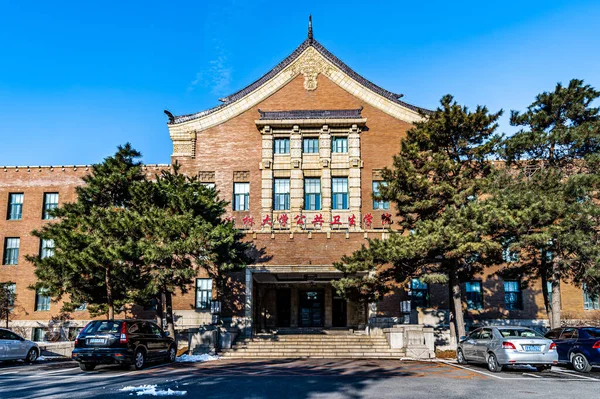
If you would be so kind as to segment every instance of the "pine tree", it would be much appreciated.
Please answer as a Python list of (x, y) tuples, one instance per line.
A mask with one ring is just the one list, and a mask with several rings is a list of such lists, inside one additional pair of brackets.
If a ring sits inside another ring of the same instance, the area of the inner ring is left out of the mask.
[(139, 215), (131, 210), (132, 187), (145, 180), (140, 163), (136, 160), (142, 155), (127, 144), (119, 148), (116, 154), (105, 159), (103, 163), (93, 165), (91, 173), (83, 178), (84, 184), (76, 188), (77, 200), (72, 203), (67, 203), (51, 212), (58, 220), (45, 225), (41, 230), (32, 233), (39, 238), (53, 240), (55, 248), (53, 256), (43, 258), (39, 256), (28, 256), (29, 260), (35, 265), (38, 282), (31, 288), (48, 290), (48, 294), (57, 299), (69, 295), (62, 310), (69, 311), (85, 303), (92, 314), (106, 314), (109, 319), (114, 318), (115, 309), (129, 303), (132, 293), (146, 285), (140, 276), (138, 238)]
[[(598, 206), (598, 162), (600, 151), (600, 119), (599, 108), (590, 106), (600, 93), (580, 80), (574, 79), (565, 87), (559, 83), (553, 91), (539, 94), (524, 114), (512, 110), (511, 124), (522, 129), (504, 141), (502, 155), (506, 163), (506, 167), (495, 183), (495, 195), (491, 202), (497, 210), (497, 239), (506, 238), (511, 240), (510, 251), (519, 253), (519, 261), (507, 264), (508, 272), (512, 269), (541, 280), (545, 306), (552, 329), (560, 326), (560, 304), (561, 281), (572, 281), (585, 284), (598, 292), (598, 229), (600, 218), (600, 210)], [(548, 291), (548, 281), (552, 287)]]
[[(370, 240), (368, 245), (335, 265), (347, 276), (335, 284), (339, 292), (378, 300), (397, 283), (419, 273), (426, 282), (449, 282), (452, 311), (458, 335), (465, 335), (460, 281), (479, 270), (487, 260), (486, 254), (496, 248), (495, 244), (485, 239), (486, 224), (479, 198), (486, 178), (493, 170), (494, 165), (490, 160), (501, 138), (495, 133), (498, 118), (503, 112), (489, 113), (486, 107), (479, 106), (472, 112), (454, 102), (451, 95), (442, 98), (440, 107), (415, 125), (402, 141), (400, 153), (394, 157), (393, 168), (384, 170), (383, 176), (388, 185), (381, 187), (380, 198), (394, 202), (405, 234), (392, 234), (388, 240)], [(353, 277), (359, 272), (369, 272), (362, 278)]]
[(165, 296), (167, 330), (175, 337), (172, 301), (172, 297), (178, 289), (185, 294), (193, 283), (200, 267), (204, 268), (215, 281), (218, 295), (222, 295), (226, 287), (227, 273), (242, 268), (248, 261), (246, 254), (249, 246), (241, 241), (242, 236), (232, 222), (223, 219), (226, 202), (219, 199), (217, 191), (202, 184), (196, 176), (187, 176), (180, 174), (178, 165), (174, 165), (173, 171), (164, 171), (153, 181), (148, 181), (136, 187), (133, 201), (135, 210), (140, 214), (140, 223), (141, 238), (139, 242), (142, 266), (142, 278), (149, 283), (139, 295), (148, 298)]

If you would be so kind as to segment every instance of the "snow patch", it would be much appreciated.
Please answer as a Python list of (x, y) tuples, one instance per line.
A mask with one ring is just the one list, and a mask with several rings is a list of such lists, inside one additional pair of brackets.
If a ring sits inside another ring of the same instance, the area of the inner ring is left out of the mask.
[(139, 386), (127, 386), (119, 390), (125, 392), (131, 392), (130, 395), (134, 393), (138, 396), (144, 395), (157, 396), (183, 396), (187, 394), (187, 391), (177, 391), (169, 389), (165, 390), (160, 390), (156, 389), (157, 385), (143, 385)]
[(177, 362), (201, 362), (214, 361), (219, 359), (219, 357), (217, 356), (210, 355), (206, 354), (198, 355), (190, 355), (184, 354), (176, 359)]

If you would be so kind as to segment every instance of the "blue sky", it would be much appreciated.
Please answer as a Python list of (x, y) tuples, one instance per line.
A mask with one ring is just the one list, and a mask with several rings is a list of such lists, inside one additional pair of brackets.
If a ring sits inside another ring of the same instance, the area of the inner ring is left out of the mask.
[(433, 109), (444, 94), (451, 92), (460, 103), (473, 107), (482, 103), (492, 110), (505, 109), (500, 131), (511, 132), (507, 119), (509, 109), (524, 109), (540, 91), (552, 90), (556, 82), (579, 78), (600, 89), (600, 1), (408, 1), (312, 1), (294, 2), (272, 1), (59, 1), (0, 0), (0, 165), (87, 164), (97, 162), (114, 152), (117, 145), (129, 141), (142, 152), (146, 163), (169, 163), (172, 149), (163, 108), (177, 114), (196, 112), (218, 104), (218, 98), (236, 91), (261, 76), (295, 49), (306, 37), (308, 13), (313, 13), (315, 38), (360, 74), (391, 91), (405, 94), (404, 101)]

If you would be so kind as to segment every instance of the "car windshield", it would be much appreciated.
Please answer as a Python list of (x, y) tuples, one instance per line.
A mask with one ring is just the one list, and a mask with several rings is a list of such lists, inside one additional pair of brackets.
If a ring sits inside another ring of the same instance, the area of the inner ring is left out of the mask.
[(595, 338), (600, 338), (600, 329), (598, 328), (587, 328), (582, 330), (584, 331), (592, 337)]
[(533, 330), (524, 328), (522, 329), (512, 328), (514, 329), (507, 329), (499, 328), (498, 330), (503, 337), (511, 337), (534, 338), (543, 338), (543, 336), (537, 332)]
[(114, 321), (94, 321), (85, 326), (87, 327), (81, 333), (90, 334), (115, 333), (120, 332), (120, 327), (122, 322)]

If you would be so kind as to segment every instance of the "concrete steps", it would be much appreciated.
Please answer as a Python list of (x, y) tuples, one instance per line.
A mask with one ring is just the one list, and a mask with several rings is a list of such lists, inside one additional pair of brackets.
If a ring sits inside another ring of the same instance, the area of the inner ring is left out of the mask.
[(353, 335), (336, 335), (318, 334), (298, 335), (286, 334), (284, 335), (260, 336), (249, 338), (243, 338), (237, 341), (231, 349), (223, 350), (222, 354), (224, 358), (357, 358), (381, 358), (390, 359), (406, 357), (404, 350), (391, 349), (385, 338), (381, 336)]

